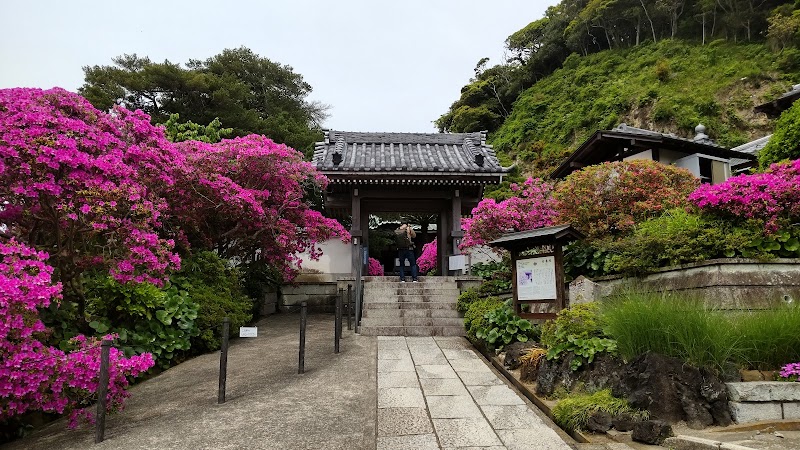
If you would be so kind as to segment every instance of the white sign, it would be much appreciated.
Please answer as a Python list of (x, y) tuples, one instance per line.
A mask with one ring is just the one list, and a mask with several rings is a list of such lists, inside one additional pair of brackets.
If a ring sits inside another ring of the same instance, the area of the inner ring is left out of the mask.
[(464, 270), (466, 265), (466, 260), (465, 255), (455, 255), (453, 256), (449, 256), (449, 270)]
[(553, 300), (557, 299), (556, 288), (555, 261), (553, 256), (548, 256), (544, 257), (529, 258), (516, 261), (517, 285), (518, 300)]
[(257, 327), (240, 327), (239, 336), (240, 337), (257, 337), (257, 333), (258, 329)]

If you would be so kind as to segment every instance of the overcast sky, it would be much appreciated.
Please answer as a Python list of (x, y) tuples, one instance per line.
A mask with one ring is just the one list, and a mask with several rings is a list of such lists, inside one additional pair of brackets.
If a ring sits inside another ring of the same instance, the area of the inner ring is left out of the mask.
[(135, 1), (131, 2), (75, 0), (71, 1), (1, 0), (0, 9), (0, 87), (61, 87), (74, 91), (83, 83), (83, 65), (109, 65), (113, 57), (126, 53), (136, 53), (156, 61), (186, 62), (190, 59), (205, 59), (227, 48), (247, 46), (260, 55), (293, 67), (314, 89), (309, 98), (332, 106), (326, 127), (350, 131), (435, 132), (433, 123), (458, 97), (462, 86), (468, 81), (479, 58), (489, 57), (494, 64), (503, 61), (505, 37), (537, 19), (557, 0), (445, 0), (353, 1), (349, 0), (235, 1)]

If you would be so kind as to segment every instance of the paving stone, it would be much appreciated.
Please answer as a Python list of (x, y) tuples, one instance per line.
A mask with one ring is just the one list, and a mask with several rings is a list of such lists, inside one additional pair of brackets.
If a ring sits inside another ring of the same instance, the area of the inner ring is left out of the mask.
[(420, 435), (397, 436), (391, 437), (378, 437), (377, 442), (377, 450), (407, 450), (411, 449), (424, 450), (439, 450), (439, 446), (435, 434), (422, 434)]
[(492, 372), (463, 372), (458, 375), (462, 381), (467, 387), (472, 386), (484, 386), (501, 385), (505, 386), (504, 382), (498, 378), (496, 374)]
[(417, 388), (383, 388), (378, 390), (378, 408), (425, 408), (425, 404), (421, 389)]
[(385, 373), (378, 373), (378, 388), (392, 388), (396, 387), (415, 388), (419, 388), (419, 383), (415, 372), (387, 372)]
[(389, 360), (378, 360), (378, 364), (377, 367), (378, 373), (399, 372), (415, 372), (414, 364), (410, 358), (409, 359)]
[(443, 450), (506, 450), (506, 446), (482, 446), (478, 447), (474, 446), (470, 446), (466, 447), (443, 447)]
[(524, 401), (513, 391), (508, 387), (504, 385), (500, 386), (468, 386), (468, 389), (478, 405), (482, 406), (487, 405), (525, 405)]
[(481, 359), (481, 357), (472, 350), (462, 349), (455, 349), (443, 348), (442, 351), (445, 356), (448, 360), (460, 360)]
[(403, 350), (408, 351), (408, 347), (404, 341), (378, 341), (378, 352), (384, 351), (391, 350)]
[(378, 422), (378, 436), (397, 436), (427, 434), (433, 433), (433, 428), (426, 408), (384, 408), (378, 410), (377, 420)]
[(407, 359), (411, 359), (411, 355), (408, 349), (382, 349), (378, 351), (378, 360), (392, 360)]
[(451, 379), (457, 379), (458, 377), (450, 365), (418, 365), (416, 368), (418, 375), (420, 379), (426, 378)]
[(410, 336), (405, 338), (408, 346), (428, 346), (437, 347), (436, 341), (432, 337), (426, 336)]
[(473, 346), (463, 337), (433, 337), (439, 347), (442, 349), (467, 349), (472, 350)]
[(456, 372), (460, 374), (464, 372), (484, 372), (493, 373), (491, 369), (481, 360), (475, 359), (458, 359), (450, 361), (451, 365)]
[(571, 450), (571, 448), (559, 437), (555, 431), (547, 427), (533, 428), (511, 430), (498, 430), (497, 433), (508, 450)]
[(421, 385), (425, 396), (436, 396), (459, 395), (470, 395), (463, 383), (458, 379), (420, 379), (419, 382)]
[(443, 447), (494, 446), (498, 446), (502, 445), (500, 440), (487, 422), (481, 418), (468, 418), (464, 419), (433, 419), (434, 428)]
[(729, 407), (733, 420), (737, 423), (745, 423), (766, 420), (781, 420), (783, 417), (782, 407), (780, 403), (759, 403), (741, 402), (729, 401)]
[(446, 365), (448, 362), (441, 351), (437, 348), (419, 347), (412, 347), (411, 355), (415, 365)]
[(452, 396), (425, 396), (431, 418), (437, 419), (440, 418), (482, 418), (483, 416), (480, 410), (473, 400), (471, 396), (467, 395)]
[(545, 426), (541, 419), (532, 412), (527, 405), (504, 405), (500, 406), (486, 405), (481, 408), (487, 419), (494, 429), (498, 430), (528, 428), (535, 426)]
[(379, 343), (385, 341), (401, 342), (405, 342), (405, 337), (399, 336), (378, 336), (377, 339)]

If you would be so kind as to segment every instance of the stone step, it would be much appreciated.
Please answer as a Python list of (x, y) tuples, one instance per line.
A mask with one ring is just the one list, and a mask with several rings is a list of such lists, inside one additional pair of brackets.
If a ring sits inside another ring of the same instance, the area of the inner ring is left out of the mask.
[(456, 303), (438, 302), (405, 302), (391, 301), (387, 301), (384, 298), (382, 301), (370, 302), (365, 302), (363, 306), (364, 310), (413, 310), (417, 309), (424, 310), (456, 310)]
[[(470, 277), (458, 276), (460, 277), (450, 276), (443, 277), (437, 276), (419, 276), (417, 280), (421, 283), (441, 284), (448, 283), (455, 283), (458, 281), (479, 281), (482, 279), (478, 277)], [(368, 276), (363, 278), (366, 282), (375, 283), (394, 283), (399, 282), (399, 276), (395, 275), (395, 276), (374, 277)], [(410, 277), (410, 271), (406, 275)]]
[(411, 317), (389, 318), (370, 318), (362, 318), (362, 326), (375, 327), (389, 327), (393, 326), (418, 327), (463, 327), (463, 319), (457, 318), (421, 318)]
[(452, 318), (462, 320), (460, 315), (457, 310), (453, 309), (403, 309), (395, 308), (387, 309), (365, 309), (363, 312), (363, 318), (435, 318)]
[(372, 294), (375, 295), (411, 295), (418, 294), (450, 295), (457, 298), (460, 294), (459, 289), (455, 287), (445, 288), (433, 288), (413, 285), (409, 286), (406, 284), (400, 287), (392, 288), (377, 287), (365, 288), (364, 295)]
[(401, 303), (451, 303), (455, 304), (458, 302), (454, 298), (447, 296), (437, 296), (432, 295), (428, 296), (397, 296), (393, 297), (389, 296), (385, 297), (380, 296), (368, 297), (364, 297), (364, 304), (375, 303), (375, 302), (388, 303), (392, 302)]
[(360, 329), (360, 334), (367, 336), (462, 336), (466, 334), (463, 326), (383, 326), (367, 327), (362, 325)]

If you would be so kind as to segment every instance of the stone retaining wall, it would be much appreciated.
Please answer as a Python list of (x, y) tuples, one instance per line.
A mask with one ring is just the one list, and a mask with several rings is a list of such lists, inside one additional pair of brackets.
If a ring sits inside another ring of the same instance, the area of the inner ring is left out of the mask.
[(744, 423), (768, 420), (800, 419), (800, 382), (765, 382), (745, 382), (725, 383), (728, 389), (730, 410), (733, 419), (738, 423)]
[(661, 269), (652, 274), (640, 278), (603, 277), (592, 280), (580, 276), (570, 284), (569, 293), (570, 304), (589, 302), (612, 296), (627, 286), (634, 286), (640, 290), (660, 292), (669, 291), (698, 295), (703, 298), (711, 305), (725, 309), (761, 309), (773, 307), (781, 302), (800, 301), (800, 259), (777, 259), (764, 261), (741, 259), (716, 259), (693, 264)]

